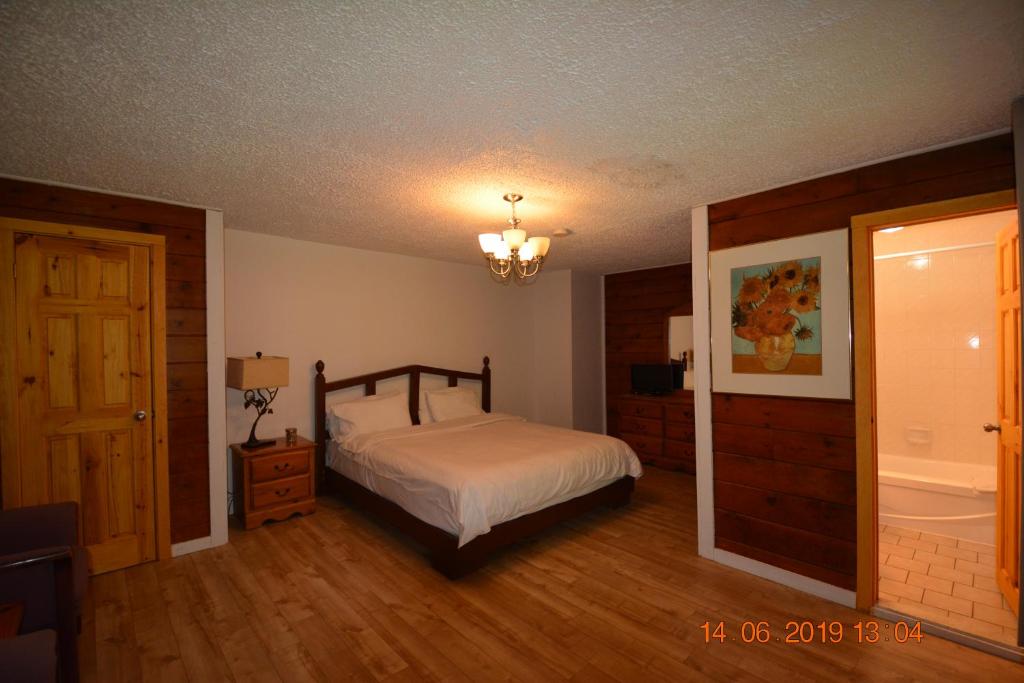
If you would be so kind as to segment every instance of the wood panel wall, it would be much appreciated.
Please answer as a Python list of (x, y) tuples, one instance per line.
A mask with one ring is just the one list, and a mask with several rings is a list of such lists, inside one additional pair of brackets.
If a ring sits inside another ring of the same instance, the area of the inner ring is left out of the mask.
[(668, 361), (668, 318), (672, 315), (692, 315), (691, 263), (614, 274), (605, 276), (605, 338), (606, 398), (608, 434), (619, 435), (617, 403), (614, 398), (630, 392), (630, 365), (637, 363), (664, 363)]
[(209, 493), (205, 262), (205, 210), (11, 179), (0, 178), (0, 215), (19, 218), (163, 235), (166, 240), (166, 297), (169, 455), (171, 534), (173, 543), (204, 537), (210, 534)]
[[(715, 495), (715, 542), (718, 547), (850, 590), (855, 587), (856, 561), (855, 515), (856, 495), (854, 401), (829, 401), (714, 393), (712, 407)], [(1014, 188), (1012, 137), (1007, 134), (815, 179), (709, 206), (709, 249), (715, 250), (848, 227), (855, 215)]]

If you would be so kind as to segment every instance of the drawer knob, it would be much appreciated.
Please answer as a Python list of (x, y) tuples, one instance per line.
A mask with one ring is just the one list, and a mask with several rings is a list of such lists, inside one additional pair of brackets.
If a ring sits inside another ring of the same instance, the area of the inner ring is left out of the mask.
[(283, 497), (287, 495), (290, 491), (290, 487), (283, 490), (275, 490), (275, 494), (279, 497)]
[(281, 464), (275, 464), (274, 467), (275, 471), (280, 472), (286, 471), (291, 468), (291, 463), (285, 463)]

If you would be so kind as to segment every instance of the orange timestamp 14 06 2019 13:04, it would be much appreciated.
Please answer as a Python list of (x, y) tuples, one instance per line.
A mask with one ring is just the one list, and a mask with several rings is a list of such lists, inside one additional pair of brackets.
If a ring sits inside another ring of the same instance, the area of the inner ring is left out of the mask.
[(699, 627), (703, 630), (706, 643), (733, 641), (748, 643), (760, 643), (777, 642), (787, 644), (807, 644), (814, 643), (837, 644), (849, 639), (859, 643), (872, 644), (890, 641), (901, 643), (913, 642), (920, 643), (923, 637), (920, 622), (898, 621), (892, 624), (873, 620), (856, 622), (848, 626), (838, 621), (791, 620), (787, 622), (782, 632), (775, 632), (767, 621), (748, 621), (741, 622), (738, 630), (731, 633), (724, 621), (706, 621)]

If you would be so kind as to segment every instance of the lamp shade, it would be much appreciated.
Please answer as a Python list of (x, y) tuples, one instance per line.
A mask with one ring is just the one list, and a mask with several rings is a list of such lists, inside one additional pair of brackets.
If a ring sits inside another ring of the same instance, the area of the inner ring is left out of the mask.
[(509, 229), (502, 232), (504, 240), (511, 249), (518, 249), (526, 242), (527, 234), (525, 230), (519, 229)]
[(547, 255), (550, 245), (550, 237), (530, 237), (528, 240), (528, 244), (532, 245), (534, 254), (537, 256), (544, 257)]
[(231, 357), (227, 358), (226, 386), (236, 389), (243, 390), (282, 387), (289, 385), (289, 362), (287, 357), (263, 356), (259, 357)]
[(520, 249), (518, 253), (520, 261), (527, 262), (533, 259), (535, 255), (534, 251), (534, 247), (530, 240), (526, 242)]
[(501, 235), (496, 233), (485, 233), (478, 236), (480, 247), (485, 254), (494, 254), (502, 240)]
[(502, 260), (509, 260), (511, 253), (508, 243), (502, 241), (497, 244), (494, 253), (495, 258)]

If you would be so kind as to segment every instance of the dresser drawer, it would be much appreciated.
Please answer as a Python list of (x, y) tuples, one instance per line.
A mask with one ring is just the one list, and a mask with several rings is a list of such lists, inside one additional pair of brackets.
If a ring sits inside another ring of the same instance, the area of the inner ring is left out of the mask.
[(666, 421), (679, 423), (694, 424), (694, 408), (691, 402), (690, 403), (680, 404), (666, 405), (665, 412)]
[(694, 444), (681, 441), (670, 440), (666, 439), (663, 445), (663, 453), (665, 457), (682, 459), (687, 460), (693, 460), (695, 456), (695, 448)]
[(250, 463), (251, 471), (251, 481), (256, 483), (274, 480), (292, 476), (309, 471), (309, 450), (304, 449), (280, 454), (253, 458)]
[(681, 423), (667, 422), (665, 425), (665, 430), (664, 435), (666, 439), (672, 439), (680, 441), (688, 441), (692, 443), (695, 438), (695, 432), (694, 425)]
[(629, 433), (623, 433), (620, 438), (627, 443), (630, 447), (640, 455), (661, 455), (662, 451), (662, 439), (658, 437), (641, 435)]
[(621, 432), (650, 436), (661, 436), (662, 428), (662, 424), (660, 420), (636, 417), (620, 416), (619, 423), (619, 428)]
[(668, 469), (679, 470), (692, 474), (696, 472), (695, 461), (695, 448), (692, 443), (688, 443), (676, 441), (666, 440), (664, 443), (664, 452), (663, 457), (670, 462)]
[(258, 509), (287, 503), (310, 497), (311, 493), (309, 474), (252, 485), (252, 493), (253, 507)]
[(621, 418), (630, 417), (636, 417), (660, 419), (662, 416), (662, 404), (642, 401), (622, 400), (619, 403), (619, 413)]
[(672, 458), (653, 456), (642, 456), (641, 460), (644, 464), (671, 471), (681, 471), (690, 474), (695, 474), (695, 464), (693, 460), (681, 460), (677, 458)]

